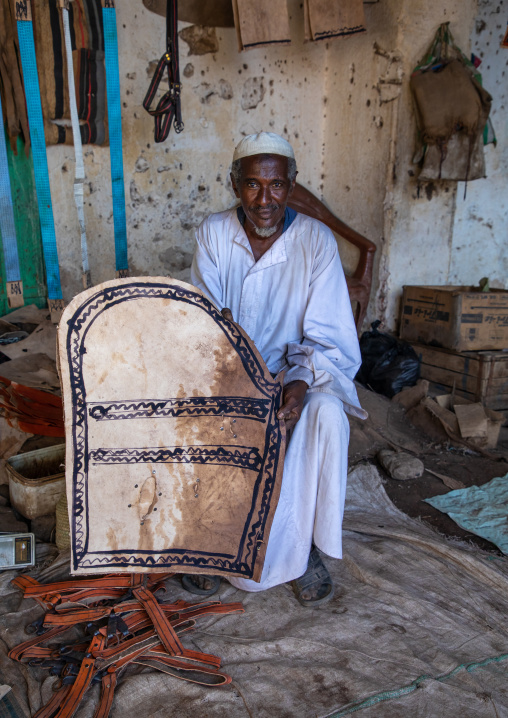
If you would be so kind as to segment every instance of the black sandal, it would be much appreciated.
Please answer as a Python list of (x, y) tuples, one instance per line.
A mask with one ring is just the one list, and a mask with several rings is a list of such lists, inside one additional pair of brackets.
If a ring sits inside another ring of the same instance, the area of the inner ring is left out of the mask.
[(212, 582), (212, 586), (208, 589), (202, 588), (196, 584), (194, 580), (197, 576), (193, 574), (183, 574), (181, 577), (182, 586), (188, 591), (196, 595), (207, 596), (212, 596), (219, 590), (221, 579), (219, 576), (208, 575), (204, 576)]
[[(292, 581), (291, 584), (296, 597), (300, 604), (306, 607), (312, 607), (324, 604), (332, 599), (334, 594), (333, 582), (329, 573), (322, 561), (317, 549), (313, 548), (310, 554), (307, 569), (301, 577)], [(304, 599), (301, 594), (310, 588), (318, 588), (318, 596), (314, 599)]]

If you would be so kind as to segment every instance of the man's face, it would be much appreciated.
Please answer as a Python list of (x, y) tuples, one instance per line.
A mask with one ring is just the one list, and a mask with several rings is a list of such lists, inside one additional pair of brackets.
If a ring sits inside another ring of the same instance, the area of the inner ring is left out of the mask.
[[(254, 156), (242, 158), (241, 163), (242, 170), (238, 188), (233, 181), (233, 188), (236, 195), (240, 200), (247, 219), (248, 225), (260, 236), (270, 236), (269, 229), (276, 230), (284, 220), (285, 211), (289, 196), (293, 189), (295, 181), (290, 182), (288, 178), (288, 158), (278, 155), (254, 155)], [(260, 232), (256, 232), (257, 228)]]

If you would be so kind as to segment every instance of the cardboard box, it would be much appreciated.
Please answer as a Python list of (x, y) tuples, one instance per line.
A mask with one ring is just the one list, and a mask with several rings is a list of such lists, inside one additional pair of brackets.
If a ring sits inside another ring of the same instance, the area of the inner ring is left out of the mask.
[(480, 402), (490, 409), (501, 410), (508, 409), (508, 352), (496, 351), (458, 352), (422, 344), (413, 343), (412, 345), (421, 362), (420, 369), (421, 377), (438, 386), (445, 392), (453, 392), (457, 395), (474, 402)]
[(472, 291), (472, 287), (452, 286), (403, 286), (403, 293), (400, 336), (406, 341), (428, 344), (458, 351), (487, 350), (496, 350), (508, 348), (508, 290), (492, 290), (488, 292)]
[(449, 394), (434, 397), (434, 401), (450, 416), (454, 413), (457, 419), (457, 426), (454, 430), (471, 443), (483, 448), (496, 448), (501, 428), (505, 420), (504, 414), (485, 407), (480, 403), (475, 403), (461, 397)]

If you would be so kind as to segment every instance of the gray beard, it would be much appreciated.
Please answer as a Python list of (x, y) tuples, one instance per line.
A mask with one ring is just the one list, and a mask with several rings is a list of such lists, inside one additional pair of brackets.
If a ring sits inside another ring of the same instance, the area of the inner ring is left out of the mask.
[(261, 228), (255, 227), (254, 230), (257, 236), (264, 238), (268, 238), (272, 236), (277, 230), (277, 226), (273, 227), (267, 227)]

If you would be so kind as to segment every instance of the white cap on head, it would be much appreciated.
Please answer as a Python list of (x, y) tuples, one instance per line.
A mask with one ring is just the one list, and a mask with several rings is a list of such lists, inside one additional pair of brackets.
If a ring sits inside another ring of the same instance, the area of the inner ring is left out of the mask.
[(267, 132), (259, 132), (259, 133), (246, 136), (239, 143), (235, 149), (233, 158), (233, 162), (242, 158), (262, 154), (279, 155), (294, 159), (295, 155), (291, 144), (278, 134)]

